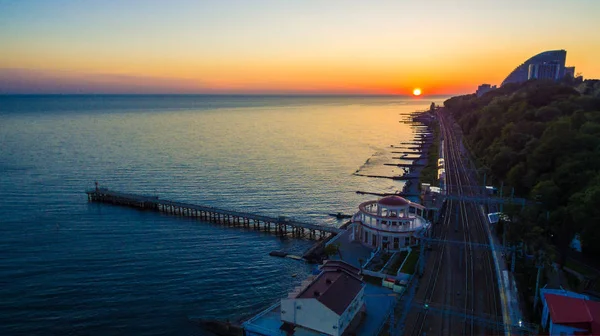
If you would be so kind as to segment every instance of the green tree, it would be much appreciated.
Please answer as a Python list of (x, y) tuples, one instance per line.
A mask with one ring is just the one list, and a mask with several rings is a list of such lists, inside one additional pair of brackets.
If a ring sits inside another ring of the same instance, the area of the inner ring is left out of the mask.
[(337, 254), (340, 258), (341, 259), (343, 259), (342, 256), (339, 243), (334, 243), (336, 244), (331, 244), (327, 245), (324, 249), (324, 253), (329, 257), (330, 257)]
[(469, 95), (454, 97), (444, 102), (445, 113), (451, 112), (462, 129), (466, 143), (479, 164), (491, 167), (487, 180), (506, 181), (508, 188), (513, 187), (517, 196), (525, 197), (534, 201), (534, 205), (512, 215), (520, 224), (508, 227), (509, 239), (514, 242), (522, 241), (530, 248), (547, 250), (546, 257), (553, 255), (555, 245), (563, 257), (574, 234), (581, 233), (584, 252), (595, 256), (600, 257), (600, 233), (600, 104), (600, 81), (587, 81), (580, 85), (575, 81), (559, 83), (532, 80), (527, 82), (506, 85), (479, 98), (474, 95)]

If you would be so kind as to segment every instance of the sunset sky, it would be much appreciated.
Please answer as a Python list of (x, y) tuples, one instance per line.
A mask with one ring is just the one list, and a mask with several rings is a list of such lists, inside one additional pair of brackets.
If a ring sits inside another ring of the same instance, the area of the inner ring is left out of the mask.
[(0, 0), (0, 93), (169, 93), (316, 94), (408, 94), (416, 87), (422, 88), (424, 95), (470, 93), (481, 83), (499, 84), (515, 67), (531, 56), (545, 50), (567, 49), (567, 65), (572, 65), (587, 78), (600, 78), (600, 0), (480, 0), (364, 1), (336, 0), (142, 1), (40, 0), (20, 1)]

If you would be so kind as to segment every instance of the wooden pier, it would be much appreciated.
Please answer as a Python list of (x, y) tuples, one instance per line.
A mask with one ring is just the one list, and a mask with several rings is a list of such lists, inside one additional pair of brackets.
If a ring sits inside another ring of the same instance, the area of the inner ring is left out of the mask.
[(234, 227), (238, 227), (273, 233), (280, 236), (288, 236), (300, 238), (306, 238), (318, 240), (344, 231), (338, 228), (295, 221), (283, 216), (273, 217), (227, 210), (218, 208), (160, 199), (156, 196), (146, 196), (119, 192), (103, 188), (96, 188), (87, 191), (88, 201), (126, 206), (147, 210), (158, 211), (166, 214), (196, 218), (200, 220)]

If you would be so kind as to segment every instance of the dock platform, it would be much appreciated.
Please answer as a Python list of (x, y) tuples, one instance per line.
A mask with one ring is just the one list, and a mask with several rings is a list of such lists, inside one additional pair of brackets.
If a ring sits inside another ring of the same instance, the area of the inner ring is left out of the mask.
[(110, 190), (106, 188), (97, 188), (86, 191), (89, 202), (106, 203), (160, 212), (172, 215), (192, 217), (208, 222), (269, 232), (282, 236), (290, 236), (300, 238), (306, 238), (318, 240), (344, 231), (335, 227), (325, 226), (297, 221), (284, 216), (274, 217), (217, 208), (162, 199), (156, 196), (149, 196), (126, 193)]

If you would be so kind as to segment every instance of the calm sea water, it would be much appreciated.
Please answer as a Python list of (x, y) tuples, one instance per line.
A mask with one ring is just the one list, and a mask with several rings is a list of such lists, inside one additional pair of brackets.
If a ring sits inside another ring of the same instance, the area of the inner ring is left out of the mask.
[(129, 192), (152, 194), (171, 199), (272, 215), (284, 215), (324, 225), (342, 224), (326, 214), (339, 211), (350, 213), (369, 196), (356, 195), (355, 191), (392, 192), (402, 187), (401, 182), (352, 176), (356, 170), (369, 174), (392, 175), (400, 172), (382, 163), (391, 162), (390, 145), (412, 139), (410, 127), (399, 122), (400, 114), (426, 108), (431, 101), (389, 97), (263, 97), (159, 96), (0, 96), (0, 335), (207, 335), (188, 321), (188, 316), (237, 320), (277, 301), (310, 272), (312, 267), (294, 260), (269, 257), (269, 251), (282, 249), (299, 254), (311, 245), (310, 241), (281, 239), (271, 235), (131, 209), (88, 203), (84, 192), (97, 180), (103, 186)]

